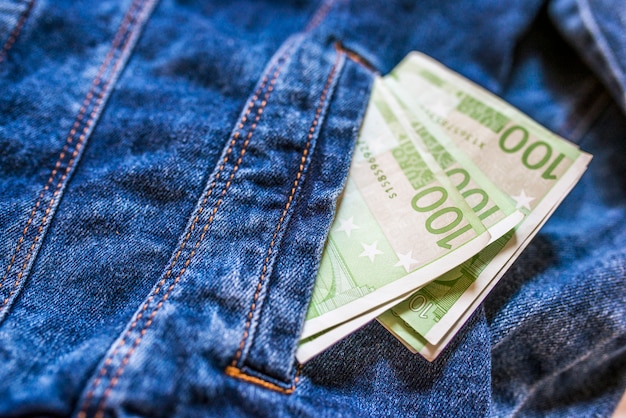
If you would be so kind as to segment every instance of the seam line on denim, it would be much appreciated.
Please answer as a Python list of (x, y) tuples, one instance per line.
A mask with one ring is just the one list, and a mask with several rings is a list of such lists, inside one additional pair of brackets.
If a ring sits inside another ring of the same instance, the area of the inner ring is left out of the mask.
[[(154, 318), (185, 272), (207, 232), (227, 192), (242, 161), (249, 143), (266, 106), (285, 62), (293, 49), (293, 44), (284, 52), (273, 69), (273, 74), (264, 96), (257, 111), (256, 116), (244, 141), (240, 154), (212, 212), (203, 228), (202, 233), (184, 263), (184, 267), (180, 270), (173, 282), (168, 288), (164, 295), (154, 308), (140, 332), (140, 336), (135, 339), (131, 347), (122, 359), (121, 363), (115, 372), (103, 394), (95, 416), (102, 417), (107, 398), (117, 384), (132, 355), (141, 342), (148, 329), (153, 322)], [(106, 374), (115, 356), (121, 348), (125, 346), (126, 340), (134, 330), (152, 302), (161, 289), (172, 272), (175, 265), (174, 260), (163, 278), (157, 285), (156, 289), (144, 304), (141, 311), (132, 323), (129, 329), (105, 362), (86, 397), (78, 417), (84, 417), (97, 388)], [(197, 212), (197, 215), (184, 241), (185, 245), (194, 229), (200, 214), (204, 211), (204, 207), (212, 191), (232, 149), (251, 111), (267, 80), (267, 75), (251, 100), (245, 115), (240, 124), (237, 132), (233, 135), (233, 139), (216, 177)], [(182, 244), (174, 259), (178, 259), (184, 248)]]
[(90, 89), (84, 99), (81, 108), (67, 137), (66, 142), (52, 171), (31, 212), (25, 227), (19, 239), (4, 276), (0, 283), (0, 288), (3, 286), (19, 253), (27, 233), (34, 219), (36, 213), (67, 155), (69, 155), (70, 147), (79, 129), (87, 111), (92, 104), (95, 96), (95, 102), (79, 136), (64, 173), (58, 181), (28, 252), (11, 290), (0, 307), (0, 313), (5, 308), (21, 282), (24, 273), (32, 256), (37, 243), (45, 226), (55, 201), (68, 175), (71, 170), (87, 136), (86, 135), (101, 107), (104, 96), (107, 91), (111, 79), (119, 68), (121, 53), (117, 56), (103, 84), (101, 84), (115, 54), (124, 50), (128, 45), (131, 37), (127, 37), (120, 49), (120, 42), (133, 28), (134, 24), (135, 10), (143, 0), (134, 0), (125, 17), (102, 64), (99, 69)]
[(317, 28), (321, 22), (325, 19), (335, 2), (335, 0), (325, 0), (322, 4), (317, 10), (307, 25), (304, 30), (304, 32), (310, 32)]
[[(223, 171), (235, 144), (240, 136), (241, 130), (245, 125), (247, 119), (259, 96), (263, 91), (268, 80), (267, 75), (257, 90), (254, 94), (244, 115), (241, 120), (237, 130), (231, 140), (228, 148), (217, 172), (214, 180), (207, 191), (199, 208), (179, 248), (165, 274), (164, 278), (158, 284), (157, 288), (144, 304), (142, 310), (131, 324), (130, 328), (125, 334), (124, 338), (110, 356), (113, 357), (117, 354), (117, 350), (125, 344), (125, 338), (128, 338), (143, 316), (149, 305), (160, 291), (164, 283), (170, 275), (178, 260), (199, 220), (200, 216), (203, 212), (207, 202), (213, 191)], [(104, 363), (108, 366), (111, 362), (111, 357)], [(103, 369), (101, 372), (102, 376), (107, 371)]]
[(35, 0), (30, 0), (25, 10), (21, 13), (17, 23), (11, 32), (7, 40), (0, 51), (0, 64), (4, 61), (9, 51), (13, 46), (17, 39), (26, 21), (30, 15), (34, 5)]
[(296, 374), (294, 380), (292, 384), (289, 388), (284, 388), (273, 383), (267, 381), (258, 377), (247, 374), (237, 367), (229, 366), (225, 369), (225, 373), (229, 376), (251, 383), (256, 384), (267, 389), (286, 394), (292, 394), (296, 389), (298, 382), (299, 384), (302, 367), (300, 364), (297, 369)]
[[(144, 304), (141, 311), (137, 316), (120, 342), (105, 362), (105, 366), (100, 371), (99, 376), (94, 382), (94, 387), (98, 386), (102, 377), (106, 374), (106, 369), (111, 363), (120, 348), (125, 345), (125, 341), (136, 327), (143, 316), (149, 305), (154, 299), (171, 273), (186, 246), (213, 191), (228, 161), (234, 147), (248, 119), (249, 115), (256, 104), (259, 96), (264, 90), (266, 85), (269, 80), (266, 75), (250, 100), (245, 113), (241, 119), (236, 131), (231, 140), (223, 158), (213, 181), (206, 192), (186, 235), (181, 243), (162, 280), (158, 283), (157, 288)], [(93, 394), (93, 390), (86, 397), (89, 402)]]
[[(244, 142), (240, 155), (213, 211), (192, 251), (185, 262), (184, 266), (154, 309), (140, 332), (140, 336), (134, 340), (133, 345), (122, 359), (121, 363), (111, 380), (100, 401), (95, 416), (99, 418), (103, 416), (107, 399), (119, 380), (134, 351), (138, 347), (157, 313), (163, 304), (169, 297), (169, 295), (182, 276), (203, 239), (224, 197), (245, 154), (247, 146), (272, 92), (275, 83), (281, 71), (284, 64), (294, 47), (292, 44), (283, 54), (277, 62), (272, 80), (258, 110), (257, 115)], [(181, 253), (185, 249), (182, 244), (166, 274), (152, 294), (144, 304), (141, 311), (134, 320), (128, 330), (110, 355), (106, 359), (83, 403), (77, 417), (82, 418), (86, 417), (92, 399), (95, 395), (95, 391), (106, 374), (117, 352), (126, 344), (126, 340), (135, 328), (150, 304), (163, 286)], [(318, 20), (314, 25), (308, 24), (306, 31), (312, 30), (316, 26), (324, 19), (330, 9), (322, 11), (324, 4), (312, 18)], [(217, 174), (197, 213), (198, 218), (202, 212), (210, 194), (219, 177)], [(265, 78), (249, 105), (245, 117), (246, 119), (264, 86)], [(186, 244), (197, 222), (193, 222), (183, 242)], [(225, 165), (236, 139), (234, 138), (227, 152), (222, 164)], [(242, 118), (239, 129), (235, 135), (239, 137), (241, 129), (246, 121)], [(330, 7), (335, 2), (330, 0)], [(218, 175), (224, 167), (219, 168)]]
[[(238, 361), (241, 359), (242, 353), (249, 335), (253, 316), (257, 306), (258, 299), (266, 278), (269, 264), (278, 235), (288, 212), (291, 207), (309, 156), (309, 152), (313, 137), (318, 127), (320, 117), (326, 101), (329, 89), (335, 77), (341, 55), (341, 53), (337, 53), (336, 59), (324, 85), (316, 111), (307, 136), (307, 140), (301, 156), (299, 167), (288, 198), (271, 240), (262, 268), (251, 306), (248, 313), (242, 338), (237, 351), (230, 365), (226, 370), (226, 373), (232, 376), (241, 378), (240, 374), (236, 373)], [(265, 382), (269, 385), (273, 385), (271, 382)], [(254, 378), (261, 381), (264, 379)]]

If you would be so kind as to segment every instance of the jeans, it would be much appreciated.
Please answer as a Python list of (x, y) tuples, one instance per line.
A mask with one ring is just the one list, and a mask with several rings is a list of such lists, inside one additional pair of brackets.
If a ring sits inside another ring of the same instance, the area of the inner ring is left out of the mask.
[[(333, 416), (337, 415), (414, 416), (546, 416), (609, 415), (626, 387), (626, 167), (621, 157), (626, 151), (626, 43), (623, 8), (618, 1), (601, 0), (591, 7), (585, 0), (477, 1), (250, 1), (216, 2), (164, 0), (74, 1), (0, 0), (0, 187), (0, 416)], [(379, 325), (373, 322), (301, 367), (294, 356), (324, 244), (345, 179), (375, 73), (387, 74), (410, 50), (421, 50), (503, 97), (541, 123), (596, 155), (586, 175), (445, 352), (432, 364), (410, 353)]]

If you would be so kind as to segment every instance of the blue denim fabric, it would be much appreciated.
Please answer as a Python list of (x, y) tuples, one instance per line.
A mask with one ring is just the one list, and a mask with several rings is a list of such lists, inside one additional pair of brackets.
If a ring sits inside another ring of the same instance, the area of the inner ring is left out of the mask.
[[(624, 80), (626, 56), (622, 9), (607, 0), (590, 5), (581, 1), (360, 1), (243, 1), (225, 2), (126, 0), (118, 1), (0, 1), (0, 45), (8, 45), (0, 65), (0, 416), (203, 416), (244, 415), (297, 416), (486, 416), (608, 416), (626, 387), (626, 194)], [(422, 50), (508, 100), (556, 132), (596, 155), (588, 173), (450, 346), (431, 364), (409, 352), (376, 323), (370, 324), (300, 368), (295, 362), (295, 351), (323, 246), (345, 178), (375, 71), (386, 73), (411, 50)]]

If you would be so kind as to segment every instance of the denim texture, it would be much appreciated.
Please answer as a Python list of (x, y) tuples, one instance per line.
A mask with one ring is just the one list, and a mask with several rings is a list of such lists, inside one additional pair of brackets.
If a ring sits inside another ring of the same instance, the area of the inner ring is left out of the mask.
[[(0, 1), (0, 164), (0, 416), (488, 416), (609, 416), (626, 386), (626, 166), (622, 161), (626, 151), (626, 41), (623, 8), (610, 0), (484, 1), (235, 1), (231, 2), (125, 0), (117, 1)], [(410, 353), (378, 324), (373, 322), (301, 367), (293, 358), (324, 244), (341, 193), (375, 73), (387, 73), (411, 50), (421, 50), (501, 96), (552, 130), (595, 154), (589, 171), (443, 354), (432, 364)]]

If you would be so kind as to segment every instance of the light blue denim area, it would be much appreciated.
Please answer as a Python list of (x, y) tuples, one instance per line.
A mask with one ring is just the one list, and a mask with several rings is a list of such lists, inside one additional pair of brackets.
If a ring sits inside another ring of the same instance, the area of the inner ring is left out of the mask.
[[(610, 416), (626, 387), (626, 9), (619, 0), (363, 1), (210, 1), (138, 0), (104, 1), (0, 0), (0, 416), (128, 416)], [(433, 364), (411, 353), (377, 323), (371, 323), (301, 367), (294, 356), (325, 241), (344, 182), (375, 73), (386, 74), (411, 50), (420, 50), (511, 102), (542, 124), (595, 155), (588, 172), (442, 355)]]

